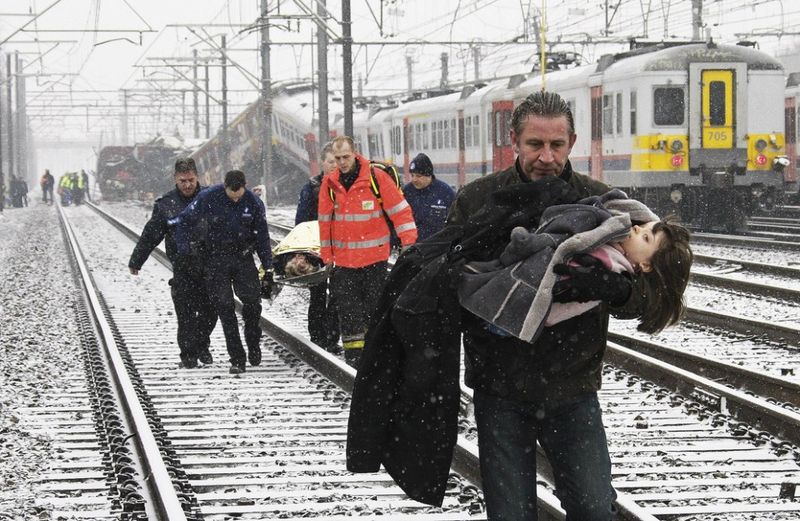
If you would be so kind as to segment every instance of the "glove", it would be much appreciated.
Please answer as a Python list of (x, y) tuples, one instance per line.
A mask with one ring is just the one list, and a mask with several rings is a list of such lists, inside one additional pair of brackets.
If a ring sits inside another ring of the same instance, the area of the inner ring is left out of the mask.
[(581, 266), (573, 266), (562, 264), (555, 265), (553, 269), (554, 273), (567, 277), (556, 282), (553, 288), (553, 302), (584, 302), (599, 300), (613, 306), (623, 305), (629, 299), (632, 289), (632, 281), (627, 275), (609, 270), (603, 266), (601, 261), (589, 255), (580, 255), (572, 259), (581, 264)]
[(261, 288), (261, 297), (264, 299), (268, 299), (272, 298), (273, 294), (274, 285), (273, 272), (272, 270), (267, 270), (262, 273), (260, 284)]

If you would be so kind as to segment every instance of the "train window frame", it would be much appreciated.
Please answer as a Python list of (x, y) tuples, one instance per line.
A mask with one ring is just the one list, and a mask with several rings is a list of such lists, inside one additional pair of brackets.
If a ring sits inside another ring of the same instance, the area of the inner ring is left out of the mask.
[(464, 137), (465, 148), (472, 147), (472, 116), (464, 116), (464, 133), (465, 139)]
[(606, 136), (610, 136), (614, 135), (614, 97), (613, 93), (608, 93), (602, 95), (602, 115), (601, 119), (602, 129), (602, 135)]
[(629, 94), (629, 113), (630, 134), (635, 135), (637, 131), (637, 94), (635, 90), (632, 90)]
[[(687, 106), (686, 99), (686, 90), (684, 86), (666, 85), (653, 85), (653, 126), (660, 127), (670, 127), (681, 126), (686, 123), (686, 110)], [(674, 105), (659, 109), (661, 105), (658, 104), (663, 99), (663, 94), (668, 93), (664, 91), (669, 91), (670, 94), (674, 94), (678, 91), (681, 93), (680, 102), (682, 110), (677, 110)], [(681, 120), (667, 119), (670, 115), (674, 118), (679, 115)]]
[(724, 81), (714, 80), (709, 82), (709, 126), (719, 127), (726, 126), (727, 115), (726, 110), (727, 86)]
[(624, 134), (623, 123), (623, 96), (622, 92), (617, 92), (615, 98), (615, 106), (616, 134), (620, 135)]
[(429, 126), (427, 122), (422, 122), (422, 145), (421, 150), (429, 150), (430, 140)]

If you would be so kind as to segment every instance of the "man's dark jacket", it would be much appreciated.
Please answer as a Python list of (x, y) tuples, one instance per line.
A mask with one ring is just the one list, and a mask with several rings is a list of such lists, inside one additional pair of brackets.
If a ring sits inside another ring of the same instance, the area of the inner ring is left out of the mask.
[(545, 207), (574, 202), (581, 198), (571, 184), (553, 177), (534, 183), (518, 183), (485, 195), (487, 205), (461, 225), (448, 226), (436, 235), (409, 248), (398, 260), (389, 277), (366, 336), (366, 343), (353, 391), (348, 433), (347, 468), (354, 472), (375, 472), (382, 464), (409, 497), (425, 503), (440, 505), (443, 499), (457, 433), (459, 399), (460, 343), (462, 316), (455, 289), (459, 272), (465, 261), (490, 259), (505, 248), (511, 229), (516, 226), (534, 227)]
[(145, 226), (138, 242), (129, 260), (129, 267), (139, 271), (152, 252), (164, 239), (167, 256), (175, 269), (190, 263), (182, 262), (178, 253), (174, 236), (174, 230), (167, 224), (168, 220), (174, 218), (186, 208), (205, 187), (198, 186), (197, 190), (188, 198), (183, 196), (177, 188), (171, 190), (155, 201), (152, 216)]

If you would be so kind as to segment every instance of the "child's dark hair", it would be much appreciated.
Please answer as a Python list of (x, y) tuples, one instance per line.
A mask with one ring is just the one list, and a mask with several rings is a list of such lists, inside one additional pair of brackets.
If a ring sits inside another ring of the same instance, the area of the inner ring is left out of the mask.
[(655, 235), (663, 231), (663, 238), (658, 249), (650, 260), (651, 270), (640, 274), (641, 281), (640, 285), (645, 304), (638, 330), (652, 334), (678, 322), (684, 313), (685, 307), (683, 295), (688, 284), (693, 257), (690, 245), (690, 234), (688, 230), (674, 221), (670, 216), (655, 224), (652, 231)]

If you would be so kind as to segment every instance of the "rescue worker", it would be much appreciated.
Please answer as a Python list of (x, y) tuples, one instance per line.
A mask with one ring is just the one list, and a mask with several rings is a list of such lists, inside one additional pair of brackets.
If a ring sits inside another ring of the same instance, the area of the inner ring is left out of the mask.
[[(328, 294), (329, 285), (327, 280), (309, 288), (310, 294), (308, 313), (308, 329), (311, 341), (332, 353), (337, 353), (341, 350), (338, 345), (339, 333), (338, 315), (332, 296)], [(321, 173), (308, 181), (301, 190), (295, 218), (295, 225), (305, 222), (318, 220), (318, 200), (323, 177), (337, 167), (334, 157), (331, 143), (327, 143), (322, 149), (321, 158)]]
[(41, 189), (42, 189), (43, 202), (46, 203), (53, 204), (54, 177), (50, 174), (49, 169), (46, 169), (40, 180)]
[(173, 229), (169, 226), (168, 221), (175, 217), (189, 205), (204, 188), (199, 183), (195, 161), (191, 158), (180, 158), (176, 161), (174, 170), (175, 188), (155, 201), (152, 216), (146, 224), (128, 263), (129, 270), (132, 275), (138, 275), (143, 265), (156, 246), (165, 240), (166, 253), (173, 267), (173, 277), (169, 282), (178, 324), (177, 335), (181, 364), (184, 368), (196, 368), (199, 360), (204, 365), (213, 364), (213, 357), (210, 351), (210, 336), (217, 322), (217, 317), (206, 290), (202, 257), (197, 254), (180, 255), (177, 250)]
[(73, 204), (78, 205), (82, 204), (83, 200), (85, 186), (85, 182), (83, 177), (77, 172), (73, 172), (71, 175), (72, 190)]
[[(261, 330), (259, 322), (262, 307), (260, 301), (262, 295), (267, 298), (271, 297), (273, 277), (271, 269), (272, 261), (269, 236), (264, 205), (258, 197), (246, 188), (245, 174), (237, 169), (225, 173), (224, 184), (213, 186), (205, 190), (181, 213), (169, 223), (176, 226), (176, 241), (179, 254), (188, 254), (190, 250), (190, 232), (202, 219), (207, 226), (205, 259), (207, 292), (222, 324), (231, 364), (230, 374), (239, 374), (245, 372), (247, 359), (253, 367), (261, 364), (261, 351), (260, 346)], [(246, 343), (249, 349), (245, 355), (240, 335), (235, 310), (234, 293), (241, 299)], [(264, 268), (264, 275), (260, 285), (258, 271), (253, 260), (254, 248)]]
[(455, 198), (455, 193), (452, 188), (435, 177), (433, 164), (426, 154), (420, 152), (409, 165), (409, 171), (411, 175), (411, 181), (404, 186), (403, 193), (412, 209), (418, 233), (418, 241), (424, 240), (441, 230), (444, 226), (448, 211)]
[[(403, 247), (413, 244), (417, 238), (417, 231), (410, 206), (393, 180), (381, 169), (371, 167), (368, 159), (358, 154), (351, 136), (337, 136), (331, 144), (337, 168), (322, 179), (318, 204), (318, 216), (320, 231), (321, 256), (324, 263), (334, 265), (331, 277), (331, 290), (338, 309), (340, 327), (346, 362), (357, 369), (364, 345), (364, 337), (370, 314), (374, 308), (387, 274), (387, 262), (390, 251), (390, 231), (384, 216), (390, 218)], [(378, 191), (377, 196), (371, 188), (373, 181)]]
[(65, 173), (59, 178), (58, 192), (60, 196), (62, 205), (67, 206), (71, 204), (72, 200), (72, 182), (70, 173)]
[(90, 186), (88, 174), (82, 168), (80, 175), (80, 183), (82, 186), (82, 191), (85, 197), (86, 201), (92, 202), (90, 191)]

